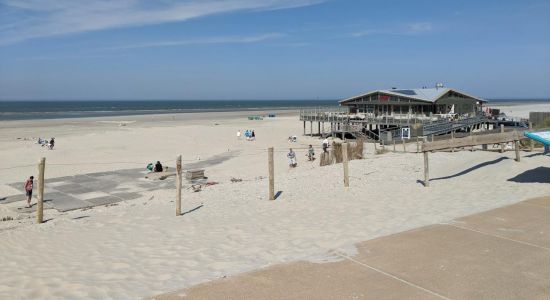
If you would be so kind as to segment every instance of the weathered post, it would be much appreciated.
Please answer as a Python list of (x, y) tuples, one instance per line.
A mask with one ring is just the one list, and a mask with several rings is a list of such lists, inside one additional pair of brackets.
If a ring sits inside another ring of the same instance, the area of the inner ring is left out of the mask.
[[(530, 151), (533, 152), (534, 150), (534, 141), (533, 139), (529, 139), (530, 145)], [(529, 131), (532, 131), (533, 127), (532, 122), (529, 122)]]
[(428, 151), (424, 151), (423, 153), (424, 161), (424, 185), (425, 187), (429, 187), (429, 164), (428, 155)]
[(345, 143), (342, 143), (342, 156), (343, 160), (344, 180), (344, 185), (345, 187), (349, 187), (349, 180), (348, 157), (348, 150), (347, 152), (348, 147), (348, 143), (347, 142), (343, 142)]
[(417, 135), (416, 142), (416, 152), (419, 153), (420, 149), (419, 137)]
[(431, 142), (434, 142), (434, 136), (432, 133), (431, 138)]
[(453, 146), (451, 150), (453, 152), (455, 152), (454, 144), (455, 140), (455, 133), (457, 133), (453, 130), (451, 133), (452, 143)]
[(182, 212), (181, 211), (181, 198), (182, 178), (182, 157), (183, 156), (179, 155), (176, 160), (176, 174), (177, 178), (176, 183), (176, 192), (177, 190), (176, 199), (176, 216), (180, 216)]
[(519, 149), (520, 145), (519, 140), (515, 140), (517, 141), (514, 141), (514, 146), (515, 150), (516, 160), (518, 162), (520, 162), (520, 153)]
[(39, 175), (38, 178), (38, 184), (39, 182), (38, 189), (37, 211), (37, 223), (39, 224), (43, 222), (43, 208), (44, 186), (44, 180), (45, 166), (45, 162), (46, 158), (42, 157), (39, 163), (38, 168)]
[(275, 148), (272, 147), (268, 148), (268, 162), (269, 182), (269, 200), (273, 200), (275, 199), (274, 186), (274, 149)]
[[(501, 143), (501, 148), (500, 152), (503, 153), (504, 153), (505, 149), (505, 143)], [(501, 124), (500, 127), (500, 132), (503, 133), (504, 133), (504, 124)]]
[(396, 144), (395, 139), (392, 139), (393, 147), (393, 152), (397, 151), (396, 150)]

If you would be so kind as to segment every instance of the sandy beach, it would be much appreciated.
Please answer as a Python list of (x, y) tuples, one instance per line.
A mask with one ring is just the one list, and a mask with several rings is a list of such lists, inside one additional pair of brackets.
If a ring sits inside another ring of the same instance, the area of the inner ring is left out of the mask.
[[(29, 175), (36, 175), (38, 158), (46, 156), (46, 179), (125, 169), (144, 169), (148, 162), (159, 161), (173, 169), (176, 156), (182, 154), (184, 165), (224, 155), (224, 159), (205, 168), (208, 181), (217, 183), (194, 193), (186, 184), (182, 194), (184, 216), (175, 217), (175, 189), (141, 190), (138, 181), (122, 183), (127, 190), (141, 193), (137, 199), (120, 201), (115, 205), (61, 212), (51, 209), (45, 211), (45, 224), (35, 225), (34, 213), (22, 213), (23, 201), (0, 204), (0, 219), (8, 217), (14, 219), (0, 222), (0, 265), (0, 298), (27, 299), (141, 299), (275, 264), (303, 260), (316, 262), (339, 260), (329, 253), (335, 249), (354, 256), (356, 243), (428, 225), (448, 222), (457, 218), (550, 194), (548, 156), (521, 151), (521, 162), (515, 162), (513, 151), (503, 153), (483, 151), (436, 152), (430, 155), (431, 186), (427, 189), (418, 181), (422, 179), (422, 155), (415, 153), (416, 143), (408, 144), (407, 153), (398, 152), (375, 155), (373, 144), (365, 145), (365, 159), (350, 161), (350, 189), (342, 186), (342, 165), (320, 167), (317, 161), (307, 162), (305, 148), (311, 143), (320, 154), (321, 139), (301, 135), (303, 130), (296, 111), (276, 111), (277, 117), (253, 121), (246, 118), (250, 115), (265, 115), (267, 111), (253, 112), (233, 112), (0, 122), (0, 198), (23, 193), (9, 184), (22, 183)], [(267, 147), (275, 147), (275, 189), (281, 193), (276, 201), (267, 201)], [(511, 117), (527, 117), (529, 111), (550, 111), (548, 104), (509, 107)], [(285, 154), (289, 147), (297, 148), (298, 168), (289, 169)], [(50, 151), (36, 144), (36, 137), (56, 138), (56, 148)], [(256, 142), (236, 138), (237, 130), (256, 130)], [(290, 135), (298, 135), (298, 143), (287, 142)], [(243, 179), (234, 184), (232, 178)]]

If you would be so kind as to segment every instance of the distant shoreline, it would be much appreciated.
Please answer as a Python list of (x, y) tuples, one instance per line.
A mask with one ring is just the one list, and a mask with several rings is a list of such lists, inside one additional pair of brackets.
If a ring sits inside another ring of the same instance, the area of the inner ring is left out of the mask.
[[(109, 117), (152, 115), (183, 114), (225, 112), (246, 112), (280, 110), (294, 110), (304, 107), (326, 107), (339, 105), (337, 100), (237, 100), (232, 101), (228, 100), (183, 101), (167, 100), (129, 100), (105, 101), (101, 100), (95, 101), (61, 101), (0, 101), (0, 121), (40, 120)], [(550, 99), (489, 99), (486, 106), (514, 106), (530, 104), (550, 104)]]

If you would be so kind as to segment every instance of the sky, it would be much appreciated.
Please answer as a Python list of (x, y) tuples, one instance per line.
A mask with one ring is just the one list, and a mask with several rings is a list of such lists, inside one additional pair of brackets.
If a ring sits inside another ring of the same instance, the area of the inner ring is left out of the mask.
[(89, 0), (0, 0), (0, 100), (180, 100), (341, 99), (375, 89), (433, 87), (437, 82), (484, 98), (550, 98), (550, 0), (501, 1), (403, 0), (370, 1), (366, 0)]

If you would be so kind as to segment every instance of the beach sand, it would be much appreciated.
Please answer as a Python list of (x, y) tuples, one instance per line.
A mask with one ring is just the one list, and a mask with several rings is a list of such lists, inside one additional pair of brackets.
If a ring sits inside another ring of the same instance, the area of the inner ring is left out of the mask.
[[(430, 154), (431, 187), (426, 189), (418, 181), (422, 179), (422, 156), (415, 153), (389, 153), (375, 156), (372, 144), (366, 146), (366, 159), (350, 162), (350, 189), (343, 188), (341, 164), (324, 167), (305, 161), (306, 146), (311, 143), (319, 149), (319, 138), (302, 136), (303, 124), (297, 120), (296, 112), (286, 111), (260, 121), (248, 121), (245, 116), (261, 113), (246, 112), (142, 116), (59, 120), (2, 122), (0, 128), (0, 198), (22, 192), (7, 184), (24, 181), (31, 174), (36, 176), (36, 163), (41, 156), (47, 157), (46, 178), (122, 169), (145, 168), (147, 163), (159, 160), (173, 168), (177, 155), (183, 155), (184, 164), (231, 152), (230, 159), (205, 169), (208, 180), (220, 183), (194, 193), (188, 189), (183, 190), (183, 216), (175, 217), (175, 189), (143, 191), (140, 198), (121, 202), (114, 206), (64, 212), (45, 210), (46, 224), (34, 224), (34, 216), (13, 211), (25, 204), (21, 202), (0, 205), (0, 218), (10, 216), (16, 220), (0, 222), (0, 298), (29, 299), (138, 299), (185, 288), (211, 280), (271, 265), (300, 260), (319, 262), (339, 260), (329, 252), (338, 249), (353, 256), (356, 243), (418, 227), (443, 222), (536, 197), (550, 195), (550, 183), (536, 182), (549, 177), (550, 163), (547, 156), (522, 151), (522, 162), (515, 162), (513, 151), (504, 153), (475, 151)], [(271, 146), (275, 147), (275, 189), (282, 192), (276, 201), (267, 201), (267, 150)], [(49, 151), (35, 144), (31, 139), (39, 136), (56, 138), (55, 150)], [(288, 169), (285, 153), (289, 147), (297, 148), (298, 168)], [(251, 142), (236, 139), (236, 131), (254, 128), (258, 140)], [(299, 143), (288, 143), (287, 137), (296, 134)], [(241, 178), (243, 182), (231, 183), (231, 177)], [(414, 151), (417, 144), (409, 144), (409, 150)]]

